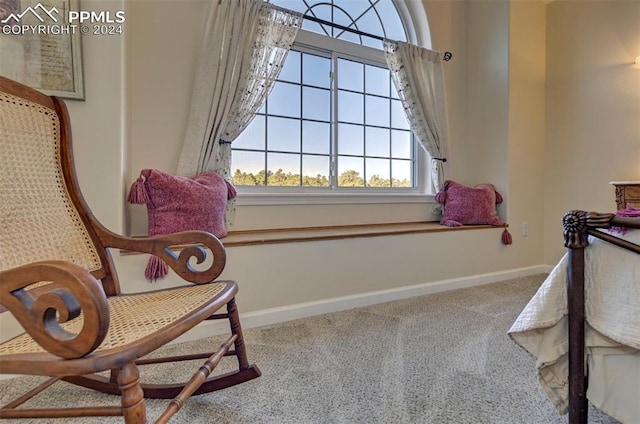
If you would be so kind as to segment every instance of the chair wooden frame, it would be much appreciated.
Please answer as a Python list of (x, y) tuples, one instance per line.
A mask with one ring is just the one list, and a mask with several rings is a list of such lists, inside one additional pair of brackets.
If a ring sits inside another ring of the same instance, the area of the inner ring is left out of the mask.
[(569, 382), (569, 415), (568, 420), (569, 424), (586, 424), (588, 420), (588, 402), (586, 394), (588, 385), (588, 379), (585, 368), (585, 324), (586, 320), (585, 311), (585, 248), (589, 245), (588, 236), (592, 236), (630, 251), (640, 254), (640, 246), (636, 244), (601, 231), (612, 226), (624, 228), (640, 228), (640, 219), (620, 217), (613, 214), (607, 214), (575, 210), (567, 213), (563, 218), (565, 247), (568, 247), (568, 300)]
[[(0, 373), (51, 376), (49, 380), (0, 409), (0, 418), (48, 418), (121, 415), (127, 423), (147, 423), (144, 398), (172, 399), (156, 422), (166, 423), (180, 408), (189, 396), (210, 392), (244, 382), (260, 376), (259, 367), (249, 364), (235, 298), (238, 289), (234, 281), (216, 281), (225, 266), (226, 255), (223, 244), (210, 233), (190, 231), (152, 238), (134, 238), (117, 235), (100, 224), (91, 212), (80, 191), (76, 175), (72, 150), (70, 118), (65, 103), (56, 97), (50, 97), (12, 80), (0, 76), (0, 92), (30, 104), (49, 109), (59, 119), (59, 161), (68, 195), (79, 215), (99, 259), (99, 268), (90, 271), (68, 260), (47, 259), (7, 269), (0, 257), (0, 313), (9, 312), (22, 324), (31, 340), (38, 344), (40, 351), (0, 353)], [(109, 249), (121, 249), (155, 255), (164, 260), (179, 277), (193, 284), (163, 291), (176, 296), (174, 302), (182, 302), (185, 294), (200, 290), (209, 296), (159, 329), (150, 330), (138, 338), (105, 347), (114, 317), (114, 299), (148, 301), (162, 291), (135, 294), (123, 294)], [(108, 393), (121, 395), (121, 406), (105, 407), (46, 409), (19, 408), (23, 403), (58, 381), (62, 380)], [(149, 359), (143, 357), (165, 345), (203, 321), (226, 318), (229, 322), (231, 335), (216, 351), (196, 354)], [(205, 359), (204, 364), (186, 381), (173, 384), (149, 384), (140, 381), (138, 366), (187, 360)], [(238, 363), (237, 371), (211, 377), (211, 372), (225, 356), (235, 356)], [(78, 318), (81, 312), (84, 324), (78, 334), (72, 334), (60, 324)], [(212, 263), (204, 270), (189, 265), (193, 257), (200, 265), (209, 255), (213, 257)], [(103, 371), (110, 371), (110, 378), (95, 374)], [(1, 347), (14, 340), (2, 342)]]

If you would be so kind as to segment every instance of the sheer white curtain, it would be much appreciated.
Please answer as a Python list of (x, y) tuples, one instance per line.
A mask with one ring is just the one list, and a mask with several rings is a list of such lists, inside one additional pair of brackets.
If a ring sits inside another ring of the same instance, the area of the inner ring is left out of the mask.
[(249, 124), (266, 99), (278, 75), (300, 27), (303, 15), (275, 7), (270, 5), (264, 8), (259, 18), (259, 23), (252, 61), (240, 95), (235, 98), (231, 110), (231, 115), (221, 136), (221, 143), (214, 168), (219, 173), (226, 179), (230, 178), (231, 148), (231, 142), (236, 139)]
[(191, 176), (210, 171), (216, 171), (225, 178), (229, 177), (231, 152), (229, 143), (234, 140), (251, 121), (269, 93), (278, 74), (300, 26), (302, 15), (275, 7), (261, 0), (211, 0), (205, 33), (197, 66), (187, 127), (177, 171), (179, 175)]
[(443, 53), (437, 52), (404, 42), (384, 41), (385, 57), (392, 75), (395, 86), (406, 113), (407, 119), (416, 138), (422, 147), (428, 152), (432, 159), (431, 173), (432, 181), (437, 192), (442, 188), (445, 180), (448, 179), (449, 167), (447, 162), (449, 153), (449, 139), (444, 80), (443, 63)]

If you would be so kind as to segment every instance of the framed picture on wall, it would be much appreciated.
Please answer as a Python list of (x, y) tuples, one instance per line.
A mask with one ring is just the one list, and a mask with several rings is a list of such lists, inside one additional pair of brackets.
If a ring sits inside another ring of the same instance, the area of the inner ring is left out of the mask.
[(0, 71), (1, 75), (40, 90), (46, 94), (71, 99), (84, 99), (84, 87), (81, 48), (81, 26), (69, 23), (69, 10), (79, 11), (79, 0), (0, 0)]

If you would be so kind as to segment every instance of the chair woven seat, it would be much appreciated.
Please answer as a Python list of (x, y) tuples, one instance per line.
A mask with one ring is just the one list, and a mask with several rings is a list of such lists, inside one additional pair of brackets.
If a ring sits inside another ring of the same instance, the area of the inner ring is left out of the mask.
[[(121, 295), (108, 298), (110, 313), (110, 325), (107, 335), (95, 352), (121, 347), (139, 340), (169, 326), (194, 310), (199, 310), (227, 288), (228, 282), (217, 282), (208, 284), (179, 287), (158, 291), (128, 295)], [(0, 355), (42, 353), (46, 352), (28, 333), (24, 333), (0, 345)], [(82, 315), (75, 319), (61, 325), (66, 330), (73, 333), (78, 333), (84, 321)]]

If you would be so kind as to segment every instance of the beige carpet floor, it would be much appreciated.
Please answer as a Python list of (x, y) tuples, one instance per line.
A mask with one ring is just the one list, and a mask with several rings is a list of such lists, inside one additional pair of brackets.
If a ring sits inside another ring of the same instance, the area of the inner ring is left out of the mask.
[[(544, 274), (482, 286), (445, 292), (246, 330), (245, 335), (250, 360), (262, 368), (262, 377), (244, 384), (217, 392), (191, 398), (171, 422), (188, 424), (207, 423), (269, 423), (278, 424), (345, 423), (514, 424), (544, 424), (567, 423), (567, 416), (558, 415), (536, 381), (533, 358), (510, 340), (506, 331), (544, 279)], [(58, 383), (37, 398), (36, 405), (118, 403), (116, 396), (98, 394), (64, 383)], [(6, 403), (17, 390), (32, 382), (34, 378), (22, 378), (0, 381), (0, 402)], [(176, 375), (189, 375), (182, 365), (168, 369), (143, 368), (144, 375), (166, 382)], [(164, 351), (191, 352), (208, 345), (217, 346), (221, 338), (212, 342), (204, 340), (167, 346)], [(48, 420), (44, 422), (102, 424), (121, 422), (121, 418), (84, 418), (76, 419)], [(590, 423), (612, 424), (618, 422), (591, 407)], [(163, 408), (165, 401), (149, 400), (148, 418), (152, 423)]]

